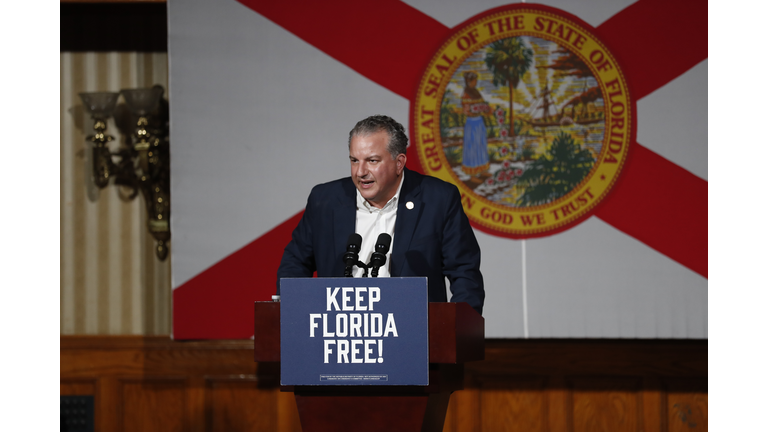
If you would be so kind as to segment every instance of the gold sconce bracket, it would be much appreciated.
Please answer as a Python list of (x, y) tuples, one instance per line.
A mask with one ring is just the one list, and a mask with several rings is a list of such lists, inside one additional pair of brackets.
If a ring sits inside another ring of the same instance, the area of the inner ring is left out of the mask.
[[(79, 94), (87, 110), (94, 120), (94, 134), (87, 136), (87, 140), (93, 143), (93, 181), (101, 189), (109, 184), (110, 177), (114, 177), (115, 185), (129, 188), (132, 193), (120, 196), (125, 199), (134, 199), (140, 191), (144, 198), (147, 215), (147, 229), (156, 241), (156, 256), (162, 261), (167, 258), (170, 235), (170, 175), (168, 126), (161, 121), (168, 118), (168, 104), (162, 97), (164, 90), (161, 86), (157, 85), (151, 88), (135, 89), (125, 89), (118, 93), (97, 92)], [(106, 121), (113, 114), (120, 94), (124, 99), (126, 104), (136, 120), (135, 127), (128, 140), (133, 145), (123, 146), (115, 152), (110, 152), (107, 143), (113, 141), (114, 137), (105, 133), (107, 128)], [(160, 124), (152, 123), (153, 119), (160, 119)]]

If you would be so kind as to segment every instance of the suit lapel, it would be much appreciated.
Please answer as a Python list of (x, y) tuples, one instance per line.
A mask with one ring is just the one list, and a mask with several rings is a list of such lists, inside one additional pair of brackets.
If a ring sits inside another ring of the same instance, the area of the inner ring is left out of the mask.
[[(392, 261), (392, 276), (400, 276), (402, 271), (405, 260), (405, 254), (408, 250), (419, 219), (423, 212), (424, 208), (421, 198), (421, 176), (405, 168), (404, 173), (405, 177), (398, 204), (397, 216), (395, 226), (395, 231), (394, 246), (391, 257)], [(409, 202), (413, 204), (411, 210), (407, 207)]]
[(334, 241), (334, 257), (339, 256), (338, 263), (334, 263), (334, 266), (338, 265), (343, 271), (343, 266), (341, 258), (346, 250), (346, 243), (350, 235), (355, 232), (356, 222), (356, 190), (351, 178), (345, 178), (342, 184), (343, 193), (339, 198), (339, 203), (333, 207), (333, 232), (331, 234)]

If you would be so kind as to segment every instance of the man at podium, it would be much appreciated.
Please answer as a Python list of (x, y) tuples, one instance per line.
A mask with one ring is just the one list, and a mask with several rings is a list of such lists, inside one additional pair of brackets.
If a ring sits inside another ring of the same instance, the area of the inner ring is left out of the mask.
[[(481, 314), (485, 296), (482, 276), (480, 272), (480, 248), (462, 206), (459, 191), (454, 185), (430, 176), (424, 176), (406, 168), (408, 138), (402, 125), (388, 116), (374, 115), (358, 122), (350, 132), (348, 141), (351, 176), (315, 186), (310, 193), (305, 211), (284, 252), (278, 272), (277, 293), (280, 294), (280, 279), (288, 277), (312, 277), (315, 271), (318, 277), (343, 277), (345, 273), (344, 255), (347, 251), (350, 234), (357, 233), (363, 238), (359, 248), (359, 261), (367, 264), (376, 251), (376, 240), (381, 233), (391, 237), (391, 252), (387, 252), (385, 265), (378, 270), (378, 276), (410, 277), (419, 276), (428, 278), (428, 299), (432, 302), (447, 302), (445, 279), (450, 280), (451, 302), (466, 302)], [(352, 276), (361, 277), (366, 270), (357, 266)]]

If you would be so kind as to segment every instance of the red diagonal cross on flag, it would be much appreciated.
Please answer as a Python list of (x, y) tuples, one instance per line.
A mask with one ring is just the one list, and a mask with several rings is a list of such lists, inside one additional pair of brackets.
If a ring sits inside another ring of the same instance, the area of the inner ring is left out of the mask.
[[(237, 0), (241, 3), (374, 82), (407, 99), (412, 99), (426, 64), (451, 30), (431, 17), (398, 0), (339, 0), (332, 3), (306, 0), (281, 1)], [(707, 182), (638, 143), (633, 143), (627, 162), (613, 190), (594, 213), (600, 219), (701, 275), (707, 277), (707, 241), (708, 237)], [(635, 100), (643, 98), (707, 58), (707, 3), (695, 1), (663, 2), (659, 0), (640, 0), (611, 17), (597, 28), (598, 35), (620, 62)], [(250, 335), (251, 312), (232, 313), (232, 304), (247, 304), (254, 300), (253, 280), (262, 280), (255, 296), (257, 300), (267, 300), (274, 290), (276, 273), (283, 249), (275, 250), (274, 244), (286, 245), (302, 213), (298, 214), (184, 284), (184, 294), (174, 293), (174, 322), (185, 319), (178, 312), (191, 315), (212, 310), (227, 310), (213, 328), (185, 329), (199, 336), (231, 333), (231, 329), (240, 329), (234, 337)], [(227, 296), (209, 289), (225, 277), (228, 282)], [(419, 170), (415, 148), (411, 145), (408, 156), (412, 168)]]

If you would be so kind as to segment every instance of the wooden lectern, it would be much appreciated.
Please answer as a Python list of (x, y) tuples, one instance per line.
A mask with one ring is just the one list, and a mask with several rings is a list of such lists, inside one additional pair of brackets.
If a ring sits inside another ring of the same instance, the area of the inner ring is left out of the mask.
[[(429, 303), (429, 386), (282, 386), (280, 390), (294, 392), (303, 432), (352, 431), (442, 431), (451, 392), (463, 389), (464, 362), (484, 359), (484, 318), (466, 303)], [(258, 362), (280, 362), (280, 302), (255, 302), (254, 360)]]

